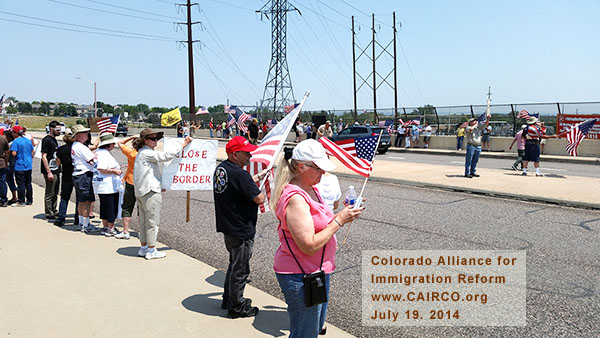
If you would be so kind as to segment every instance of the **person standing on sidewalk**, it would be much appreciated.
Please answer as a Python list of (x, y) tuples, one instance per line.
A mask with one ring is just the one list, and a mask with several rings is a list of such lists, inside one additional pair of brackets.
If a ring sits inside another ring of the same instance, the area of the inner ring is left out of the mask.
[[(56, 152), (56, 165), (61, 167), (62, 175), (60, 196), (62, 197), (59, 204), (58, 219), (54, 224), (57, 226), (64, 226), (68, 204), (74, 187), (72, 173), (73, 175), (73, 166), (71, 154), (71, 149), (73, 142), (73, 133), (68, 129), (63, 137), (63, 141), (65, 144), (59, 147)], [(79, 226), (78, 201), (76, 198), (75, 208), (74, 225)]]
[(527, 129), (523, 133), (522, 137), (526, 138), (525, 139), (525, 151), (523, 159), (523, 170), (522, 175), (527, 176), (528, 163), (533, 160), (536, 171), (536, 177), (542, 177), (543, 175), (540, 171), (539, 167), (540, 151), (540, 146), (539, 144), (541, 139), (553, 138), (557, 138), (557, 135), (547, 136), (543, 132), (538, 124), (538, 119), (534, 117), (530, 117), (527, 123)]
[(521, 170), (523, 167), (523, 158), (525, 150), (525, 140), (522, 136), (522, 135), (524, 131), (527, 127), (526, 125), (522, 125), (520, 131), (516, 133), (515, 137), (512, 142), (508, 149), (511, 150), (513, 145), (517, 142), (517, 146), (518, 156), (516, 160), (511, 167), (514, 171), (515, 171), (519, 170), (517, 168), (520, 164)]
[(2, 133), (0, 136), (0, 207), (8, 207), (7, 188), (6, 179), (7, 175), (9, 159), (9, 150), (8, 141)]
[(148, 260), (166, 257), (166, 253), (159, 251), (155, 248), (160, 220), (160, 214), (162, 203), (161, 191), (163, 191), (161, 182), (162, 164), (172, 159), (186, 147), (193, 140), (189, 136), (184, 139), (182, 147), (174, 150), (173, 152), (160, 152), (155, 150), (159, 140), (163, 137), (163, 132), (157, 132), (147, 128), (140, 133), (140, 137), (143, 141), (143, 146), (139, 151), (135, 159), (133, 176), (135, 197), (138, 204), (139, 216), (139, 235), (141, 246), (138, 252), (138, 256), (144, 257)]
[(14, 139), (10, 148), (12, 156), (15, 158), (14, 170), (14, 174), (17, 186), (18, 197), (18, 201), (14, 206), (19, 206), (32, 205), (33, 201), (32, 176), (32, 160), (34, 153), (34, 148), (32, 142), (23, 136), (24, 130), (21, 126), (13, 126), (12, 131)]
[(61, 134), (61, 127), (58, 121), (51, 121), (48, 126), (49, 130), (48, 134), (41, 140), (41, 160), (40, 169), (45, 181), (45, 192), (44, 196), (45, 214), (45, 218), (48, 220), (53, 220), (57, 219), (58, 212), (57, 207), (57, 197), (59, 192), (60, 182), (60, 167), (56, 165), (55, 154), (58, 147), (58, 142), (55, 137)]
[[(135, 205), (136, 199), (135, 197), (133, 176), (135, 161), (138, 152), (144, 145), (142, 139), (134, 136), (131, 136), (120, 141), (119, 144), (121, 151), (127, 158), (127, 169), (124, 178), (125, 189), (123, 197), (122, 208), (123, 231), (116, 235), (115, 238), (120, 239), (130, 239), (129, 226)], [(132, 147), (128, 147), (127, 143), (132, 140)]]
[(102, 219), (104, 235), (108, 237), (117, 235), (114, 224), (117, 217), (119, 205), (119, 191), (122, 183), (120, 177), (121, 173), (120, 166), (116, 159), (109, 153), (114, 149), (116, 142), (114, 136), (110, 133), (106, 133), (100, 136), (100, 143), (96, 155), (96, 168), (98, 172), (96, 179), (96, 185), (95, 189), (100, 199), (100, 219)]
[(459, 151), (463, 149), (463, 145), (465, 133), (465, 128), (460, 125), (459, 124), (457, 131), (456, 130), (457, 137), (457, 141), (456, 150)]
[(405, 130), (402, 120), (401, 119), (399, 125), (398, 123), (397, 131), (397, 135), (395, 141), (395, 147), (400, 148), (402, 143), (402, 139), (404, 138)]
[(265, 198), (255, 183), (266, 176), (266, 171), (252, 176), (242, 167), (248, 164), (252, 156), (250, 152), (255, 150), (257, 146), (250, 144), (248, 140), (238, 135), (229, 141), (226, 146), (227, 159), (216, 167), (213, 180), (213, 193), (215, 205), (216, 225), (217, 232), (223, 233), (225, 246), (229, 254), (229, 266), (225, 275), (223, 298), (221, 307), (228, 310), (228, 318), (252, 317), (258, 313), (258, 307), (251, 307), (251, 300), (243, 297), (244, 291), (250, 271), (250, 261), (252, 254), (256, 229), (258, 206), (263, 203)]
[(78, 201), (78, 215), (79, 220), (78, 227), (83, 233), (88, 233), (100, 230), (90, 223), (90, 211), (95, 200), (95, 196), (92, 181), (95, 162), (94, 161), (95, 155), (85, 143), (88, 141), (89, 133), (90, 129), (79, 124), (74, 126), (72, 130), (74, 134), (75, 141), (72, 145), (71, 150), (71, 154), (73, 166), (73, 183), (76, 193), (76, 197)]
[(465, 128), (467, 144), (467, 147), (465, 163), (465, 172), (464, 176), (470, 178), (476, 177), (480, 177), (480, 175), (476, 173), (476, 168), (479, 158), (481, 151), (482, 137), (482, 133), (483, 129), (487, 128), (489, 121), (489, 115), (486, 115), (485, 123), (479, 124), (477, 119), (473, 118), (469, 119), (469, 125)]
[(424, 148), (427, 149), (428, 149), (432, 133), (432, 127), (426, 122), (424, 127), (423, 128), (424, 144)]

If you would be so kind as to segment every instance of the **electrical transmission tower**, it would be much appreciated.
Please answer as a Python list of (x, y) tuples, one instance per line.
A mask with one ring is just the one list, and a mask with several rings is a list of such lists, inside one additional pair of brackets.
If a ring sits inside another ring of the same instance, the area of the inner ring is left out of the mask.
[(286, 105), (290, 105), (295, 103), (291, 79), (289, 72), (286, 56), (287, 49), (286, 44), (287, 12), (296, 11), (301, 15), (300, 11), (286, 0), (272, 0), (265, 4), (262, 8), (256, 11), (268, 18), (271, 14), (272, 42), (272, 52), (270, 65), (263, 95), (260, 106), (261, 113), (265, 109), (271, 109), (276, 116), (280, 113), (284, 112)]

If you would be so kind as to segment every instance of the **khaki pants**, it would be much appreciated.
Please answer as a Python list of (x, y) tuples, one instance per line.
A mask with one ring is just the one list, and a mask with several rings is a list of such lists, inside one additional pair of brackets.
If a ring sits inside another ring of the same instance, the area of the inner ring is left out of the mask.
[(158, 229), (158, 225), (160, 221), (160, 212), (162, 201), (161, 193), (150, 192), (141, 197), (135, 197), (138, 204), (139, 216), (139, 223), (140, 227), (139, 232), (139, 238), (141, 243), (147, 243), (148, 246), (155, 246), (156, 244)]
[(46, 216), (52, 216), (58, 214), (57, 205), (58, 196), (60, 184), (60, 173), (53, 174), (54, 178), (52, 181), (48, 180), (48, 177), (46, 173), (42, 173), (45, 180), (45, 193), (44, 195), (45, 213)]

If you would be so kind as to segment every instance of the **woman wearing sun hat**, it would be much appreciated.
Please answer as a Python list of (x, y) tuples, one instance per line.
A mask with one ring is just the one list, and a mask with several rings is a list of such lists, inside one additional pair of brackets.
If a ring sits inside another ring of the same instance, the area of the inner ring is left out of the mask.
[(114, 223), (118, 213), (119, 201), (119, 190), (121, 186), (121, 180), (120, 176), (122, 172), (119, 164), (110, 152), (115, 148), (116, 140), (111, 133), (106, 133), (100, 136), (100, 141), (96, 155), (96, 168), (98, 173), (95, 179), (95, 191), (98, 195), (100, 200), (100, 215), (103, 225), (105, 236), (110, 237), (117, 234)]
[(333, 170), (336, 166), (328, 159), (324, 148), (319, 142), (309, 139), (299, 143), (293, 150), (286, 148), (285, 155), (280, 161), (276, 176), (275, 192), (271, 199), (272, 207), (279, 221), (278, 230), (280, 245), (274, 257), (274, 269), (288, 307), (288, 313), (290, 321), (290, 337), (314, 337), (325, 332), (324, 324), (327, 311), (327, 302), (307, 307), (304, 302), (304, 294), (303, 275), (324, 270), (326, 291), (328, 298), (330, 275), (335, 270), (335, 253), (337, 244), (335, 234), (341, 227), (357, 218), (364, 208), (347, 207), (335, 215), (324, 200), (315, 186), (325, 172)]
[(140, 137), (144, 145), (139, 151), (135, 160), (133, 176), (134, 184), (134, 190), (138, 206), (140, 227), (139, 232), (141, 247), (138, 252), (138, 256), (144, 257), (149, 260), (159, 258), (164, 258), (166, 254), (155, 249), (162, 202), (161, 193), (162, 189), (161, 176), (161, 164), (172, 159), (185, 147), (192, 142), (192, 138), (186, 137), (181, 148), (177, 149), (173, 152), (161, 152), (154, 150), (158, 142), (163, 136), (163, 132), (154, 131), (146, 127), (140, 134)]

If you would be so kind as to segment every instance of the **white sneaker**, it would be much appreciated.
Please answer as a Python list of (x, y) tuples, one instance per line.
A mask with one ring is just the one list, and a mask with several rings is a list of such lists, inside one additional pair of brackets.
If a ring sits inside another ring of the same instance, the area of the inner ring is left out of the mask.
[(145, 257), (147, 252), (147, 249), (142, 248), (141, 246), (138, 252), (138, 256), (143, 257)]
[(116, 234), (114, 237), (118, 239), (130, 239), (130, 234), (125, 232), (121, 232), (121, 233)]
[(147, 251), (146, 255), (145, 253), (145, 257), (147, 260), (163, 258), (166, 257), (166, 253), (160, 251), (156, 249), (153, 252)]
[(113, 228), (108, 228), (108, 229), (104, 231), (104, 235), (107, 237), (111, 237), (116, 235), (119, 233)]

